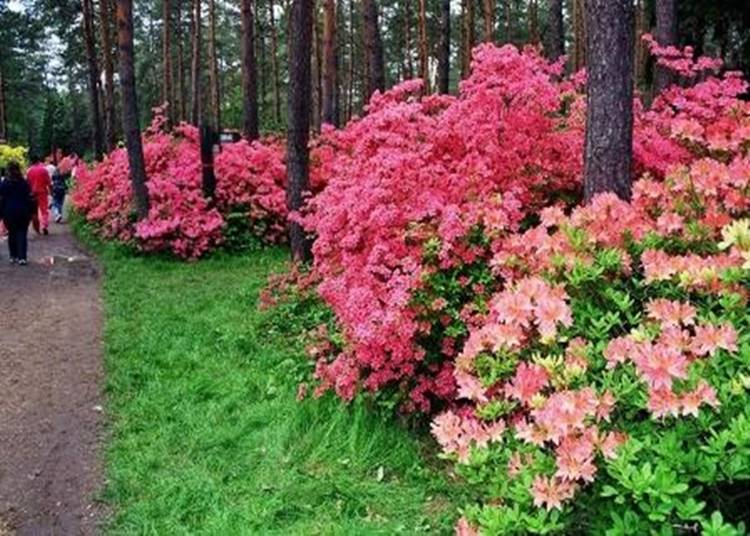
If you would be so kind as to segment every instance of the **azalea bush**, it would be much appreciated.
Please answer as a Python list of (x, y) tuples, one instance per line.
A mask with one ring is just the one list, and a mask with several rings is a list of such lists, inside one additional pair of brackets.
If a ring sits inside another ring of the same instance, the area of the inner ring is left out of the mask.
[(224, 146), (215, 159), (217, 186), (215, 204), (206, 199), (202, 191), (198, 129), (188, 125), (180, 125), (171, 134), (163, 130), (163, 116), (157, 114), (154, 122), (144, 135), (144, 151), (150, 206), (148, 217), (136, 222), (126, 149), (117, 149), (91, 168), (79, 164), (76, 175), (76, 185), (72, 195), (73, 205), (102, 237), (132, 244), (145, 251), (166, 251), (183, 258), (197, 258), (221, 245), (232, 229), (243, 228), (246, 232), (244, 238), (276, 243), (282, 240), (287, 213), (285, 202), (285, 168), (283, 162), (283, 147), (273, 140), (266, 143), (242, 141)]
[[(499, 48), (488, 44), (475, 48), (471, 76), (462, 82), (457, 96), (420, 96), (421, 81), (408, 81), (383, 94), (375, 93), (365, 117), (320, 137), (314, 153), (315, 171), (327, 178), (328, 187), (311, 201), (304, 223), (317, 238), (314, 245), (314, 270), (321, 279), (319, 294), (334, 311), (346, 341), (342, 352), (322, 354), (317, 362), (318, 393), (329, 388), (348, 401), (362, 388), (397, 399), (403, 409), (431, 412), (456, 397), (455, 359), (465, 342), (476, 313), (505, 282), (492, 271), (497, 254), (518, 230), (538, 220), (538, 210), (558, 202), (569, 208), (580, 200), (585, 103), (582, 91), (585, 73), (562, 79), (561, 64), (550, 64), (531, 48), (521, 51), (510, 45)], [(648, 109), (635, 100), (635, 177), (648, 172), (659, 188), (668, 170), (709, 156), (726, 163), (746, 149), (750, 135), (749, 106), (739, 98), (747, 84), (735, 74), (712, 75), (716, 62), (693, 61), (691, 52), (664, 49), (651, 45), (660, 62), (703, 81), (691, 86), (670, 88)]]
[(4, 144), (0, 144), (0, 169), (6, 169), (10, 162), (17, 162), (24, 170), (28, 164), (27, 160), (28, 148), (21, 146), (13, 146)]

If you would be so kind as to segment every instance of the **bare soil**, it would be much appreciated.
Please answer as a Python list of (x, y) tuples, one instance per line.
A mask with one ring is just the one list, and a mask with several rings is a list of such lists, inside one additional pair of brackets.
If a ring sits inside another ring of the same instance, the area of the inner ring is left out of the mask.
[(42, 237), (30, 232), (29, 267), (9, 265), (6, 240), (0, 238), (0, 535), (87, 535), (98, 533), (103, 508), (95, 501), (102, 484), (102, 467), (99, 448), (102, 432), (102, 309), (98, 266), (93, 259), (78, 246), (66, 226), (51, 224), (51, 236)]

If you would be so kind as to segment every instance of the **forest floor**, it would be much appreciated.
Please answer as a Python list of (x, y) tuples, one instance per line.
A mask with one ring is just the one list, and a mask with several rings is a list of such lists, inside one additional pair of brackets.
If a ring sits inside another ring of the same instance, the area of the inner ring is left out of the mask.
[(29, 252), (30, 264), (26, 268), (9, 264), (5, 239), (0, 239), (0, 432), (0, 535), (48, 534), (85, 535), (96, 533), (104, 509), (95, 500), (102, 483), (102, 465), (99, 453), (103, 428), (102, 399), (102, 314), (98, 265), (78, 246), (67, 227), (52, 224), (50, 237), (30, 236)]

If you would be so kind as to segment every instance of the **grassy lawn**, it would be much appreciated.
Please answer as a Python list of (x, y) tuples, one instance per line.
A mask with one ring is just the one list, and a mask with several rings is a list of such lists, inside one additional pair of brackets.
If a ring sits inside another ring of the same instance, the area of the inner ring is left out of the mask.
[(288, 254), (280, 249), (240, 256), (219, 256), (193, 264), (127, 255), (110, 249), (100, 253), (105, 268), (107, 409), (110, 426), (107, 450), (107, 482), (104, 498), (114, 510), (108, 529), (110, 534), (382, 534), (449, 533), (457, 512), (449, 494), (452, 486), (438, 470), (427, 468), (414, 434), (365, 410), (360, 403), (348, 407), (328, 398), (296, 402), (296, 389), (305, 357), (293, 325), (278, 330), (269, 320), (270, 312), (259, 312), (256, 301), (269, 273), (282, 270)]

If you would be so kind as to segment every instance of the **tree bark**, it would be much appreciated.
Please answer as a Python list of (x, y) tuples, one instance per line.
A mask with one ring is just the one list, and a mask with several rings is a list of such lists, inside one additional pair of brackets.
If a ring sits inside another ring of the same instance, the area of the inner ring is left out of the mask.
[(450, 85), (450, 44), (451, 40), (450, 13), (450, 0), (441, 0), (441, 8), (440, 31), (441, 35), (440, 42), (440, 52), (438, 60), (438, 89), (439, 93), (445, 94), (449, 93)]
[(420, 70), (419, 75), (424, 83), (424, 90), (425, 94), (430, 93), (429, 64), (429, 55), (426, 18), (426, 0), (419, 0), (419, 26), (419, 58)]
[(411, 79), (414, 75), (414, 68), (412, 56), (412, 48), (411, 25), (412, 21), (411, 0), (404, 0), (404, 17), (403, 21), (404, 41), (404, 60), (403, 69), (404, 79)]
[(474, 6), (475, 0), (462, 0), (462, 34), (461, 67), (461, 74), (462, 78), (468, 77), (470, 72), (472, 50), (475, 44), (474, 19)]
[(107, 152), (111, 152), (115, 148), (116, 134), (116, 115), (115, 100), (114, 77), (114, 62), (112, 49), (113, 47), (111, 31), (112, 25), (112, 21), (111, 6), (108, 0), (100, 0), (100, 31), (104, 72), (104, 116), (105, 138), (105, 148)]
[(635, 34), (636, 39), (635, 46), (635, 78), (634, 82), (637, 88), (645, 83), (646, 75), (646, 68), (649, 55), (647, 46), (642, 39), (643, 35), (649, 31), (648, 19), (646, 5), (646, 0), (636, 0), (636, 11)]
[(584, 176), (585, 200), (590, 201), (598, 192), (613, 192), (624, 200), (631, 197), (633, 125), (633, 74), (634, 8), (632, 0), (586, 0), (587, 58), (587, 111)]
[(100, 111), (99, 90), (99, 70), (96, 53), (93, 4), (92, 0), (83, 0), (82, 4), (83, 12), (83, 31), (87, 60), (88, 72), (89, 82), (88, 80), (91, 112), (91, 116), (95, 156), (97, 160), (101, 160), (103, 155), (103, 130)]
[(484, 42), (494, 42), (495, 9), (495, 0), (482, 0), (484, 31)]
[(318, 3), (316, 2), (314, 6), (313, 21), (313, 47), (311, 59), (312, 62), (311, 69), (313, 89), (312, 114), (312, 125), (315, 132), (320, 132), (322, 107), (322, 61), (320, 32)]
[(139, 220), (148, 216), (149, 208), (149, 200), (141, 134), (138, 117), (138, 107), (136, 89), (133, 37), (133, 19), (132, 0), (117, 0), (117, 17), (120, 76), (122, 92), (122, 110), (131, 181), (134, 194), (135, 208)]
[(553, 61), (556, 61), (565, 54), (565, 40), (563, 10), (563, 0), (548, 0), (548, 28), (546, 49), (548, 58)]
[(586, 66), (586, 19), (584, 9), (584, 0), (573, 0), (574, 37), (574, 56), (573, 60), (574, 68), (577, 71)]
[(176, 106), (175, 115), (177, 122), (181, 122), (186, 120), (186, 104), (187, 98), (185, 82), (184, 48), (183, 44), (182, 7), (183, 0), (176, 0), (175, 28), (176, 56), (177, 62), (175, 91), (176, 95), (175, 102)]
[(163, 13), (162, 14), (163, 27), (162, 40), (163, 73), (162, 94), (162, 102), (167, 106), (166, 110), (167, 128), (170, 129), (173, 123), (174, 113), (173, 91), (172, 78), (172, 56), (171, 43), (172, 39), (171, 24), (171, 0), (162, 0)]
[(275, 19), (275, 14), (274, 10), (275, 6), (274, 0), (269, 0), (269, 13), (271, 37), (271, 56), (273, 87), (273, 97), (274, 117), (276, 125), (281, 125), (281, 107), (280, 84), (280, 80), (278, 58), (278, 37)]
[(322, 104), (322, 121), (337, 127), (339, 126), (339, 121), (336, 103), (338, 95), (337, 87), (338, 57), (336, 0), (324, 0), (323, 58), (324, 56), (323, 73)]
[[(676, 45), (677, 40), (677, 33), (675, 7), (675, 0), (655, 0), (656, 22), (656, 28), (655, 37), (658, 43), (662, 46)], [(659, 93), (675, 82), (675, 77), (671, 70), (655, 64), (654, 81), (654, 93)]]
[(209, 0), (209, 62), (210, 60), (209, 73), (210, 94), (211, 102), (211, 124), (216, 133), (221, 133), (221, 102), (218, 59), (217, 45), (216, 38), (216, 4), (215, 0)]
[(365, 101), (369, 101), (369, 99), (376, 90), (385, 91), (385, 80), (383, 50), (379, 26), (378, 7), (375, 0), (362, 0), (363, 11), (365, 56), (367, 65), (366, 90)]
[(191, 73), (191, 92), (192, 96), (191, 117), (192, 124), (196, 126), (200, 126), (202, 111), (201, 66), (201, 0), (193, 0), (191, 13), (192, 23), (192, 50)]
[(538, 15), (538, 0), (529, 0), (529, 9), (528, 13), (529, 23), (529, 37), (530, 43), (537, 46), (540, 42), (539, 22)]
[[(309, 189), (309, 143), (311, 111), (311, 70), (310, 53), (312, 45), (313, 0), (293, 0), (292, 6), (289, 39), (289, 63), (287, 157), (288, 172), (287, 205), (290, 212), (297, 212), (302, 208), (305, 196)], [(290, 222), (290, 242), (292, 257), (295, 262), (307, 262), (311, 257), (310, 244), (301, 225), (296, 222)]]
[(204, 123), (200, 128), (199, 136), (202, 173), (202, 188), (204, 196), (211, 203), (215, 196), (217, 182), (214, 169), (214, 145), (216, 138), (216, 134), (209, 125)]
[(347, 75), (346, 114), (346, 123), (350, 120), (353, 114), (354, 101), (355, 53), (355, 41), (354, 37), (355, 21), (355, 5), (354, 0), (349, 0), (349, 38), (348, 47), (349, 51)]
[(241, 22), (242, 34), (241, 38), (243, 99), (243, 136), (249, 140), (255, 140), (259, 138), (258, 111), (258, 100), (256, 82), (257, 70), (254, 46), (253, 0), (241, 0)]
[(0, 141), (8, 142), (8, 134), (7, 121), (6, 106), (5, 87), (3, 74), (0, 68)]

